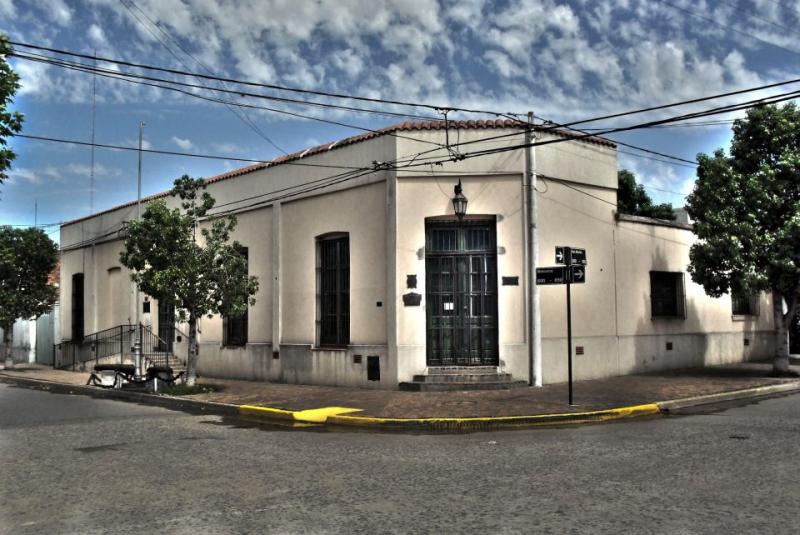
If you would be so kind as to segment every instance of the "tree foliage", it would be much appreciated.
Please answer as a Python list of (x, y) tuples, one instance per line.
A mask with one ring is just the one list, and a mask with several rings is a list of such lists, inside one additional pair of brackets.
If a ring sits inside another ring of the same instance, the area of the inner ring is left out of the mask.
[(58, 263), (58, 247), (41, 229), (0, 227), (0, 327), (4, 332), (6, 366), (11, 366), (12, 326), (17, 319), (32, 319), (48, 312), (58, 298), (58, 289), (47, 281)]
[[(690, 250), (692, 279), (704, 287), (708, 295), (719, 296), (729, 292), (739, 295), (751, 295), (763, 291), (772, 291), (778, 339), (777, 369), (788, 365), (788, 347), (786, 328), (797, 307), (800, 290), (800, 110), (792, 103), (782, 106), (767, 106), (751, 109), (745, 118), (734, 122), (730, 157), (720, 148), (711, 155), (699, 154), (698, 180), (694, 192), (687, 198), (687, 211), (694, 220), (694, 227), (699, 240)], [(784, 299), (789, 307), (786, 314), (782, 309)]]
[(9, 111), (14, 96), (20, 87), (19, 77), (13, 70), (6, 60), (7, 55), (12, 50), (5, 35), (0, 34), (0, 185), (8, 178), (7, 171), (16, 155), (8, 146), (8, 138), (19, 132), (22, 127), (23, 117), (22, 113)]
[(197, 350), (196, 328), (198, 319), (205, 315), (211, 317), (215, 314), (234, 316), (243, 314), (249, 305), (255, 304), (254, 296), (258, 288), (257, 278), (247, 274), (247, 260), (239, 253), (241, 245), (229, 239), (237, 224), (236, 217), (209, 218), (209, 224), (200, 230), (200, 236), (195, 235), (201, 220), (215, 204), (213, 197), (205, 191), (204, 181), (185, 175), (175, 181), (172, 195), (181, 198), (181, 208), (169, 208), (164, 200), (150, 201), (140, 220), (129, 223), (124, 251), (120, 254), (121, 263), (133, 271), (131, 277), (144, 292), (160, 301), (176, 306), (181, 321), (189, 323), (189, 357), (187, 361), (188, 384), (193, 384), (196, 376)]
[(653, 204), (652, 200), (643, 186), (637, 183), (635, 176), (630, 170), (620, 170), (618, 173), (618, 211), (625, 214), (636, 215), (667, 220), (674, 220), (675, 216), (671, 204), (666, 203), (660, 204)]

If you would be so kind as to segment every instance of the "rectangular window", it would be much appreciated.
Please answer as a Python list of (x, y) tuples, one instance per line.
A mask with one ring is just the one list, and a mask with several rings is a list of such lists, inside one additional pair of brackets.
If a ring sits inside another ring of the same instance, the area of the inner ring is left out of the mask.
[(71, 328), (72, 340), (79, 342), (83, 340), (84, 336), (84, 273), (75, 273), (72, 277), (72, 291), (71, 300), (72, 304), (71, 309), (72, 323)]
[(758, 296), (756, 295), (745, 296), (734, 293), (732, 296), (732, 314), (736, 316), (743, 316), (748, 315), (755, 316), (759, 315), (759, 303)]
[(350, 326), (349, 313), (350, 304), (349, 299), (350, 280), (349, 265), (349, 237), (345, 234), (336, 234), (318, 238), (317, 246), (317, 282), (318, 296), (317, 319), (318, 345), (323, 346), (346, 346), (349, 342), (349, 330)]
[[(243, 314), (238, 316), (223, 316), (223, 346), (243, 346), (247, 344), (248, 334), (248, 312), (246, 309)], [(245, 258), (246, 264), (248, 261), (248, 249), (245, 247), (239, 247), (239, 253)]]
[(685, 318), (684, 274), (680, 272), (650, 272), (651, 300), (651, 316), (654, 318)]

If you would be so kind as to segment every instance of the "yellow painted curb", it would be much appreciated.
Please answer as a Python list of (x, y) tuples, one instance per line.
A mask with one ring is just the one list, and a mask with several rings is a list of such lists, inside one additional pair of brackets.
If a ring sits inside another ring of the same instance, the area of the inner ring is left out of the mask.
[(454, 418), (389, 418), (350, 416), (330, 416), (326, 423), (336, 425), (381, 428), (388, 429), (410, 429), (445, 431), (456, 431), (509, 428), (529, 427), (547, 425), (576, 424), (607, 421), (640, 416), (659, 414), (661, 409), (654, 403), (596, 411), (573, 413), (544, 414), (538, 415), (522, 416), (480, 417)]
[(360, 411), (362, 409), (342, 407), (326, 407), (297, 411), (293, 411), (253, 405), (241, 405), (239, 408), (240, 415), (247, 417), (253, 417), (261, 419), (269, 419), (285, 421), (293, 421), (309, 423), (325, 423), (331, 415), (346, 414)]
[(238, 408), (242, 416), (270, 420), (292, 421), (378, 429), (396, 429), (446, 431), (462, 431), (488, 429), (530, 427), (547, 425), (576, 424), (607, 421), (635, 417), (659, 414), (661, 410), (656, 403), (585, 412), (546, 414), (523, 416), (476, 417), (454, 418), (388, 418), (361, 416), (346, 416), (361, 409), (338, 407), (327, 407), (298, 411), (293, 411), (250, 405), (243, 405)]

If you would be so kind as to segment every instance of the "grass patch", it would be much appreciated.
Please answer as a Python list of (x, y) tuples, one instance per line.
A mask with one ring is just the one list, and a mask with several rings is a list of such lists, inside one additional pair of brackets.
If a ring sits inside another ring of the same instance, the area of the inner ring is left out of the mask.
[(189, 386), (182, 384), (165, 386), (159, 388), (161, 393), (173, 396), (185, 396), (199, 394), (211, 393), (219, 391), (222, 389), (220, 386), (212, 384), (197, 384), (193, 386)]

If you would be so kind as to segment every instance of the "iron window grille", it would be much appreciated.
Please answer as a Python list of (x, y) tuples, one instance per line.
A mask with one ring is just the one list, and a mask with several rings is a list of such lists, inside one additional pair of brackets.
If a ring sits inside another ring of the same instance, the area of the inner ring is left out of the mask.
[(738, 295), (734, 293), (732, 296), (732, 315), (737, 316), (758, 316), (760, 312), (759, 307), (759, 300), (757, 295)]
[(84, 336), (84, 273), (75, 273), (72, 277), (72, 285), (71, 330), (72, 340), (78, 342), (83, 340)]
[(317, 282), (317, 313), (316, 317), (317, 345), (325, 347), (343, 347), (348, 345), (350, 341), (350, 275), (349, 236), (345, 233), (335, 233), (317, 237), (317, 264), (316, 268)]
[(685, 319), (686, 315), (684, 280), (684, 274), (681, 272), (668, 272), (650, 271), (650, 278), (651, 318), (676, 318)]
[[(246, 309), (243, 314), (236, 316), (223, 316), (223, 346), (246, 346), (248, 338), (248, 312)], [(243, 256), (246, 261), (249, 265), (248, 250), (245, 246), (238, 249), (239, 254)]]

